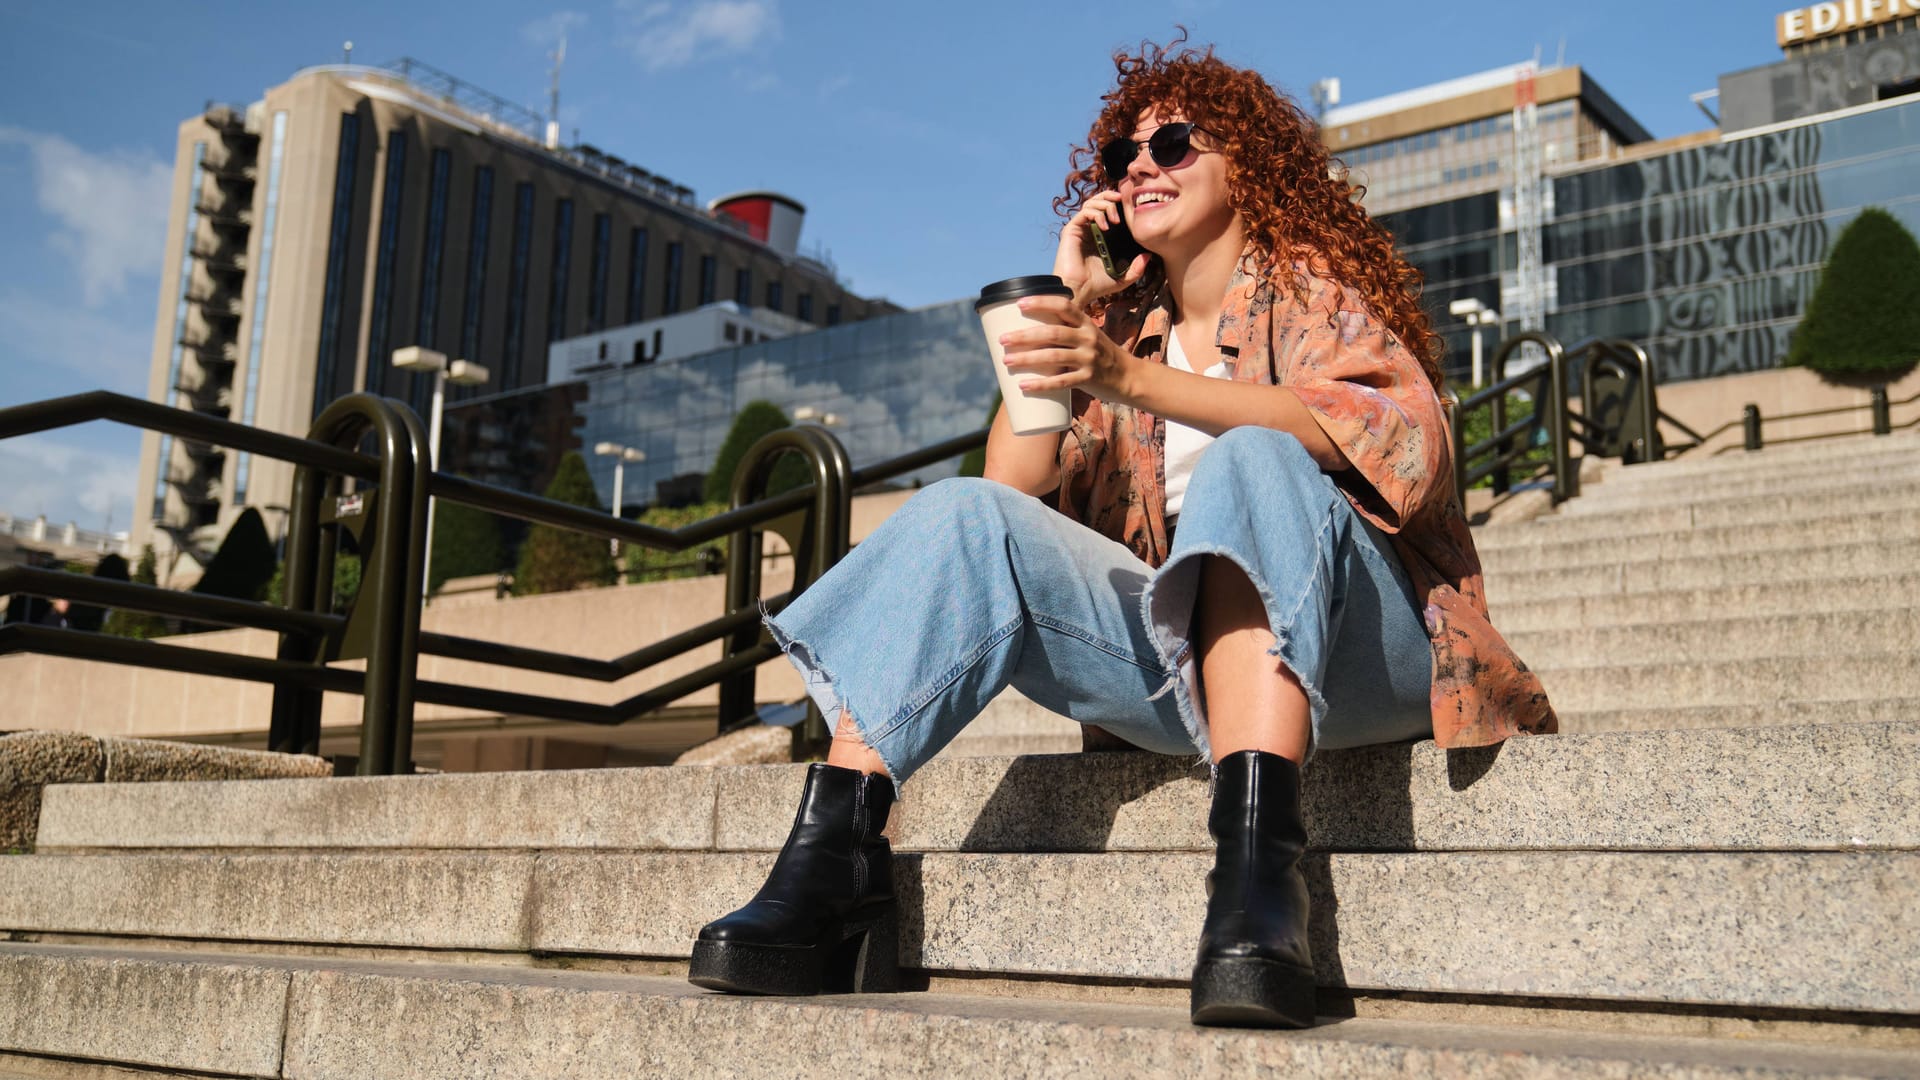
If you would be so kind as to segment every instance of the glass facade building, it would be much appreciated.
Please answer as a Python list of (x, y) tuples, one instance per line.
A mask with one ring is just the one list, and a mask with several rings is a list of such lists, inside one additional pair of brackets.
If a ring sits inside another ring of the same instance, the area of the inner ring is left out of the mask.
[[(1596, 336), (1629, 338), (1646, 346), (1662, 383), (1779, 367), (1832, 244), (1842, 228), (1866, 206), (1882, 207), (1920, 233), (1920, 97), (1897, 99), (1549, 175), (1541, 244), (1546, 268), (1547, 330), (1566, 344)], [(1470, 331), (1445, 313), (1451, 301), (1470, 297), (1504, 311), (1516, 260), (1510, 194), (1489, 192), (1383, 215), (1380, 219), (1427, 280), (1426, 305), (1449, 342), (1449, 369), (1459, 369), (1467, 353)]]
[[(630, 508), (656, 501), (660, 482), (708, 471), (739, 409), (756, 400), (771, 401), (789, 414), (804, 405), (837, 418), (832, 429), (858, 467), (985, 427), (997, 385), (980, 325), (970, 301), (959, 301), (657, 364), (628, 365), (578, 381), (483, 398), (448, 408), (442, 454), (443, 467), (492, 483), (535, 492), (543, 490), (566, 451), (583, 452), (604, 504), (612, 502), (613, 462), (588, 452), (599, 441), (612, 441), (644, 451), (647, 460), (626, 466), (625, 498)], [(927, 468), (903, 482), (928, 481), (955, 474), (958, 459)]]

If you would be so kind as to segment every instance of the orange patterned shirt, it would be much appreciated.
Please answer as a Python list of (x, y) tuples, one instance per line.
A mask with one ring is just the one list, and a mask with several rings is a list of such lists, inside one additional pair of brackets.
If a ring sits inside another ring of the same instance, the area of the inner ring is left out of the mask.
[[(1216, 339), (1235, 381), (1288, 386), (1352, 466), (1331, 475), (1358, 512), (1388, 534), (1424, 608), (1424, 621), (1436, 656), (1431, 694), (1434, 738), (1441, 747), (1487, 746), (1515, 734), (1554, 733), (1558, 722), (1539, 681), (1489, 622), (1480, 563), (1455, 493), (1451, 442), (1442, 405), (1415, 355), (1347, 290), (1295, 263), (1305, 291), (1305, 302), (1256, 269), (1250, 247), (1228, 288)], [(1170, 551), (1164, 512), (1165, 421), (1161, 418), (1075, 391), (1073, 426), (1062, 441), (1058, 510), (1127, 546), (1152, 567), (1163, 565)], [(1107, 333), (1135, 355), (1162, 363), (1172, 317), (1165, 290), (1149, 283), (1138, 306), (1114, 305), (1103, 318)]]

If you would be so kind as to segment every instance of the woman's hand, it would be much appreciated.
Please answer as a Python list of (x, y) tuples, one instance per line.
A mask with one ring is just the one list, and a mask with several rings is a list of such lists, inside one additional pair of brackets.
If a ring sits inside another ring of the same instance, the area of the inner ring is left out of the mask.
[(1127, 400), (1138, 365), (1152, 363), (1132, 356), (1111, 340), (1074, 301), (1062, 296), (1027, 296), (1017, 303), (1026, 316), (1050, 325), (1023, 328), (1002, 335), (1006, 368), (1024, 390), (1078, 389), (1102, 400)]
[(1062, 230), (1054, 271), (1074, 292), (1074, 301), (1083, 308), (1091, 302), (1129, 287), (1144, 275), (1149, 260), (1145, 254), (1136, 257), (1117, 283), (1107, 272), (1100, 256), (1093, 232), (1094, 226), (1107, 227), (1120, 224), (1124, 219), (1119, 192), (1103, 191), (1090, 197), (1065, 225)]

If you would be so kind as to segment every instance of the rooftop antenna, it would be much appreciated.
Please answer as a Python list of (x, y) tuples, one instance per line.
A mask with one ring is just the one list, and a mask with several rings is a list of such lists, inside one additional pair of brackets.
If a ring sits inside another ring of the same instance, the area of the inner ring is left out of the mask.
[(350, 39), (343, 43), (343, 66), (350, 66), (353, 47), (353, 43)]
[(546, 132), (546, 147), (551, 150), (559, 150), (560, 144), (559, 106), (560, 86), (560, 77), (566, 51), (566, 36), (564, 28), (560, 34), (557, 47), (551, 55), (552, 62), (549, 97), (549, 114)]
[(1565, 35), (1562, 35), (1559, 41), (1556, 58), (1555, 68), (1559, 68), (1564, 66), (1565, 61), (1567, 40)]
[(1310, 93), (1316, 109), (1316, 120), (1324, 125), (1326, 113), (1340, 102), (1341, 93), (1340, 80), (1335, 76), (1314, 82), (1311, 87)]

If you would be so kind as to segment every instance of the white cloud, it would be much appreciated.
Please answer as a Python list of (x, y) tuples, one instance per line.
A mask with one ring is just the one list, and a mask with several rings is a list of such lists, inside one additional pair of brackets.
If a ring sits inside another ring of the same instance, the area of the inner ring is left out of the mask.
[(562, 10), (531, 21), (521, 27), (521, 37), (527, 42), (544, 47), (551, 47), (564, 36), (571, 36), (572, 31), (588, 23), (588, 16), (580, 11)]
[(43, 513), (54, 527), (71, 521), (87, 529), (101, 529), (110, 509), (115, 532), (129, 526), (138, 462), (138, 442), (133, 440), (131, 452), (112, 452), (57, 442), (45, 434), (0, 440), (0, 510), (25, 519)]
[(74, 262), (87, 306), (94, 308), (125, 291), (129, 278), (157, 276), (164, 251), (172, 166), (148, 154), (126, 151), (94, 154), (61, 137), (0, 126), (0, 144), (25, 145), (32, 157), (38, 206), (58, 223), (49, 242)]
[(626, 46), (649, 71), (660, 71), (706, 61), (713, 58), (748, 52), (779, 37), (779, 16), (773, 0), (694, 0), (676, 3), (627, 1), (621, 5), (627, 12)]
[[(131, 325), (111, 317), (110, 312), (61, 303), (11, 289), (0, 292), (0, 334), (15, 362), (28, 362), (76, 375), (77, 383), (70, 392), (99, 388), (145, 397), (152, 347), (150, 322)], [(130, 309), (135, 318), (152, 309), (142, 303)]]

